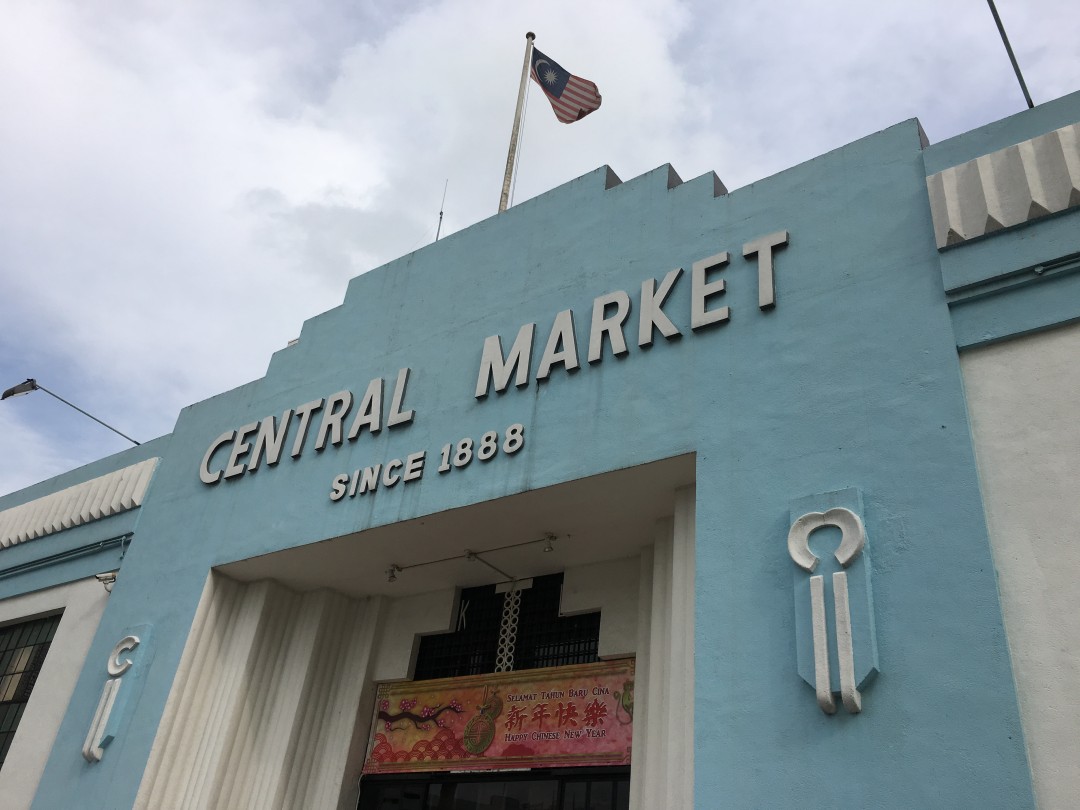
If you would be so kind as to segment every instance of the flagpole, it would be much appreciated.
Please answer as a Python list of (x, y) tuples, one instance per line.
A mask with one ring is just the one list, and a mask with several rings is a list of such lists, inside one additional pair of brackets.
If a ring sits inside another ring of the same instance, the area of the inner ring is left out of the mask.
[(522, 115), (523, 104), (531, 62), (532, 45), (536, 35), (532, 32), (527, 32), (526, 37), (527, 43), (516, 108), (507, 162), (498, 212), (500, 213), (506, 210), (508, 203)]

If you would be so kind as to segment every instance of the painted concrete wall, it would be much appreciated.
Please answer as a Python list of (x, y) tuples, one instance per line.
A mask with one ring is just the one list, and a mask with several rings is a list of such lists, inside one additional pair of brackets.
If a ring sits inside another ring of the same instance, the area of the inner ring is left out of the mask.
[[(140, 721), (127, 729), (123, 747), (94, 767), (56, 750), (37, 801), (42, 808), (84, 800), (117, 808), (132, 804), (209, 566), (678, 454), (698, 452), (695, 683), (695, 757), (711, 766), (694, 772), (697, 803), (722, 794), (735, 806), (789, 806), (812, 792), (824, 803), (906, 807), (919, 803), (1028, 805), (1032, 799), (977, 485), (949, 316), (941, 297), (918, 126), (903, 124), (727, 196), (716, 197), (711, 175), (672, 188), (668, 168), (609, 189), (607, 171), (594, 173), (352, 282), (343, 306), (307, 323), (298, 344), (276, 355), (266, 378), (183, 410), (138, 527), (155, 541), (132, 549), (91, 654), (101, 654), (133, 621), (154, 624), (158, 648), (140, 699)], [(790, 571), (784, 541), (790, 500), (855, 485), (867, 492), (867, 527), (875, 546), (883, 673), (858, 716), (824, 717), (795, 670)], [(202, 455), (216, 435), (381, 376), (391, 381), (402, 367), (411, 367), (408, 406), (417, 410), (412, 424), (316, 452), (309, 444), (300, 457), (207, 487), (197, 477)], [(534, 374), (556, 312), (577, 310), (576, 339), (584, 356), (594, 298), (626, 289), (636, 316), (643, 312), (641, 282), (664, 278), (673, 267), (688, 268), (663, 305), (684, 336), (670, 339), (655, 331), (650, 349), (635, 345), (637, 319), (629, 320), (630, 351), (569, 373), (557, 367), (547, 381), (479, 400), (473, 397), (484, 338), (500, 333), (508, 344), (524, 322), (539, 324)], [(343, 471), (424, 449), (434, 457), (445, 442), (525, 423), (523, 452), (395, 488), (372, 497), (330, 502), (330, 481)], [(725, 250), (732, 259), (721, 271), (730, 320), (704, 330), (691, 330), (691, 264)], [(791, 242), (776, 255), (776, 308), (760, 311), (757, 257), (743, 257), (743, 244), (788, 229)], [(102, 686), (84, 673), (60, 738), (81, 741)], [(821, 762), (849, 762), (849, 779), (828, 778)], [(784, 761), (783, 773), (762, 774), (762, 763)]]
[[(84, 665), (104, 673), (105, 657), (87, 663), (87, 653), (109, 596), (100, 582), (91, 578), (11, 598), (0, 602), (0, 623), (19, 621), (63, 610), (63, 615), (0, 773), (0, 791), (5, 809), (18, 810), (30, 807), (80, 671)], [(78, 757), (78, 747), (71, 753)]]
[[(730, 806), (1031, 807), (1033, 798), (956, 350), (956, 304), (943, 291), (989, 240), (937, 253), (926, 184), (926, 175), (1006, 145), (1009, 135), (1080, 120), (1080, 95), (964, 141), (927, 151), (917, 121), (902, 124), (721, 197), (712, 174), (681, 184), (669, 166), (619, 185), (606, 167), (354, 280), (342, 306), (306, 323), (299, 343), (273, 356), (267, 377), (183, 410), (139, 519), (139, 535), (104, 615), (89, 656), (104, 656), (127, 626), (152, 623), (158, 648), (124, 743), (94, 767), (74, 758), (101, 691), (100, 677), (87, 668), (80, 677), (34, 806), (132, 806), (209, 571), (214, 566), (687, 453), (696, 453), (694, 580), (693, 684), (681, 693), (694, 717), (693, 771), (694, 804), (707, 808), (721, 798)], [(792, 567), (785, 543), (792, 501), (851, 487), (863, 493), (882, 672), (864, 692), (862, 713), (825, 716), (796, 670)], [(408, 366), (411, 422), (315, 450), (316, 423), (300, 453), (208, 486), (198, 474), (207, 446), (219, 435), (349, 389), (359, 398), (375, 377), (392, 382)], [(478, 399), (473, 395), (485, 339), (500, 334), (504, 350), (530, 322), (537, 331), (524, 385)], [(429, 467), (417, 480), (366, 496), (330, 501), (332, 480), (341, 473), (426, 450)], [(519, 453), (436, 473), (440, 446), (522, 423), (526, 442)], [(628, 302), (625, 353), (605, 344), (596, 363), (587, 360), (592, 312), (606, 300)], [(578, 368), (539, 373), (553, 323), (565, 323), (581, 354)], [(747, 244), (785, 230), (790, 238), (775, 254), (775, 306), (762, 308), (761, 265)], [(1066, 221), (1067, 214), (992, 237), (1012, 261)], [(692, 266), (708, 257), (711, 311), (728, 306), (727, 318), (701, 328)], [(655, 292), (675, 267), (684, 269), (661, 305)], [(669, 806), (687, 806), (688, 792)]]
[(965, 352), (962, 364), (980, 475), (1006, 625), (1038, 805), (1045, 810), (1064, 810), (1075, 806), (1080, 792), (1080, 577), (1080, 420), (1076, 417), (1080, 395), (1080, 323)]

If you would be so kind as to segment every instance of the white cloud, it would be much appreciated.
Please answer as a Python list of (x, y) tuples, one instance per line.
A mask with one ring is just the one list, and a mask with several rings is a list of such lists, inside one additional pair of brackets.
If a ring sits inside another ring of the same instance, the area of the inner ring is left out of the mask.
[[(1023, 105), (991, 18), (983, 7), (916, 0), (906, 4), (830, 3), (551, 2), (527, 7), (481, 0), (395, 4), (277, 0), (98, 2), (15, 0), (6, 4), (0, 39), (0, 189), (6, 214), (0, 221), (0, 386), (34, 376), (140, 439), (168, 432), (182, 406), (262, 375), (272, 353), (298, 334), (304, 319), (341, 303), (347, 279), (431, 241), (445, 181), (449, 180), (444, 235), (495, 213), (527, 30), (538, 32), (537, 46), (570, 70), (597, 82), (605, 99), (601, 111), (570, 127), (557, 123), (541, 93), (531, 92), (516, 190), (519, 202), (607, 163), (625, 180), (668, 161), (687, 179), (714, 169), (732, 189), (916, 114), (935, 141), (1019, 110)], [(1034, 95), (1040, 102), (1080, 87), (1073, 37), (1080, 14), (1072, 0), (1041, 0), (999, 5)], [(21, 486), (118, 448), (43, 408), (13, 413), (4, 402), (2, 490)]]

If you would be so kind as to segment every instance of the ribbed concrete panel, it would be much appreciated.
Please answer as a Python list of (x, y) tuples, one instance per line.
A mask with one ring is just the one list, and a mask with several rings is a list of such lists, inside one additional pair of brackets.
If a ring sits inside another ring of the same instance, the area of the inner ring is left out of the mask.
[(653, 547), (642, 554), (640, 633), (637, 661), (635, 715), (631, 779), (631, 810), (665, 809), (688, 810), (694, 807), (694, 667), (695, 487), (677, 490), (674, 518), (658, 522)]
[(208, 581), (152, 751), (135, 806), (139, 808), (219, 808), (261, 810), (269, 808), (334, 808), (338, 803), (362, 690), (368, 678), (380, 609), (379, 600), (356, 601), (325, 590), (299, 594), (271, 582), (239, 583), (215, 574)]
[(648, 787), (654, 777), (655, 769), (648, 768), (652, 758), (647, 756), (649, 748), (648, 730), (653, 713), (651, 704), (657, 691), (652, 688), (651, 669), (654, 654), (652, 633), (654, 560), (655, 554), (654, 546), (642, 549), (639, 561), (638, 639), (636, 656), (635, 687), (636, 699), (634, 724), (635, 728), (632, 744), (632, 763), (630, 789), (631, 810), (644, 810), (649, 792)]
[(933, 219), (936, 242), (939, 249), (1075, 207), (1080, 206), (1080, 122), (947, 169), (926, 178)]
[(672, 638), (670, 679), (666, 687), (672, 698), (669, 702), (667, 718), (668, 729), (666, 752), (668, 763), (667, 794), (666, 808), (691, 810), (694, 806), (694, 733), (695, 679), (694, 660), (695, 638), (695, 488), (691, 486), (677, 490), (673, 525), (671, 578), (671, 626), (669, 632)]
[(0, 546), (7, 547), (54, 533), (139, 507), (160, 459), (152, 458), (139, 463), (0, 512)]
[[(666, 739), (665, 721), (672, 702), (668, 682), (670, 677), (672, 610), (671, 549), (673, 529), (672, 522), (667, 520), (658, 525), (653, 550), (653, 573), (651, 585), (651, 605), (649, 655), (647, 663), (647, 689), (640, 702), (648, 705), (648, 722), (643, 730), (635, 727), (632, 776), (641, 770), (641, 802), (633, 810), (645, 810), (666, 805), (665, 785), (669, 776), (670, 762), (663, 752)], [(640, 750), (639, 741), (644, 738), (644, 750)]]

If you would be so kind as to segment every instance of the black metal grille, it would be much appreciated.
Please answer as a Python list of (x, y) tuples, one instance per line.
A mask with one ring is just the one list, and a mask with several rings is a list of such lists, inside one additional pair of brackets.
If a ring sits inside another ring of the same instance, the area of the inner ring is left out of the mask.
[(495, 592), (495, 585), (462, 589), (456, 628), (453, 632), (421, 637), (414, 679), (419, 680), (489, 673), (495, 670), (498, 637), (503, 606), (503, 594)]
[(522, 601), (515, 654), (515, 670), (541, 668), (593, 662), (597, 661), (598, 641), (601, 616), (599, 612), (559, 618), (559, 612), (563, 574), (534, 578), (532, 587), (522, 592)]
[[(534, 578), (532, 587), (521, 592), (521, 605), (514, 659), (514, 669), (519, 670), (595, 662), (597, 658), (600, 612), (568, 617), (558, 617), (563, 574)], [(462, 590), (456, 631), (422, 637), (414, 676), (415, 680), (492, 673), (495, 669), (504, 596), (492, 585)]]
[(0, 628), (0, 766), (2, 766), (51, 643), (60, 620), (60, 615), (44, 618)]

